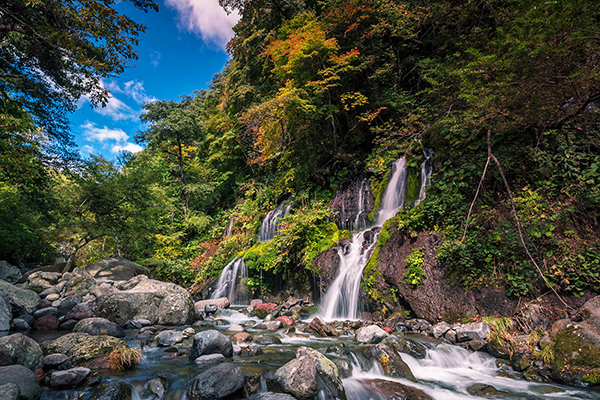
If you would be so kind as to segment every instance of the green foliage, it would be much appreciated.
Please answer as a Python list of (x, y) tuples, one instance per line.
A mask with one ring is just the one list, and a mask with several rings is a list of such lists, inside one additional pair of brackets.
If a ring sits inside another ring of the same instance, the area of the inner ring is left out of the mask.
[(404, 277), (409, 285), (414, 288), (418, 287), (422, 284), (423, 280), (426, 276), (424, 269), (424, 257), (423, 248), (413, 248), (411, 254), (406, 258), (405, 262), (407, 269), (406, 274), (405, 272)]

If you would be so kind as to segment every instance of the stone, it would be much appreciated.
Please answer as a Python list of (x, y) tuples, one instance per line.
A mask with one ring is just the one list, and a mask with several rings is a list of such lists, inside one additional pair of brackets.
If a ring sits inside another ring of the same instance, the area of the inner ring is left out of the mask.
[(221, 354), (208, 354), (196, 358), (194, 361), (197, 364), (214, 364), (222, 362), (223, 362), (227, 359)]
[(404, 353), (408, 354), (417, 359), (425, 359), (427, 352), (427, 348), (422, 344), (413, 340), (408, 339), (404, 337), (389, 336), (381, 342), (386, 345), (398, 352)]
[(280, 322), (284, 325), (286, 326), (290, 326), (295, 325), (295, 323), (293, 319), (288, 316), (280, 316), (275, 319), (275, 321), (279, 321)]
[(445, 333), (449, 331), (452, 327), (451, 325), (444, 321), (437, 324), (432, 327), (432, 332), (433, 336), (437, 339), (438, 339), (446, 334)]
[(60, 324), (58, 318), (54, 315), (46, 315), (36, 320), (32, 328), (33, 330), (38, 331), (52, 331), (57, 330)]
[(282, 393), (264, 392), (262, 393), (257, 393), (250, 396), (245, 399), (247, 400), (296, 400), (294, 397), (288, 394)]
[(388, 336), (388, 335), (383, 329), (376, 325), (370, 325), (359, 328), (356, 332), (356, 341), (363, 343), (375, 344), (380, 342)]
[(240, 346), (240, 350), (239, 355), (243, 357), (246, 356), (253, 356), (258, 355), (263, 353), (262, 348), (259, 346), (255, 344), (244, 344)]
[(379, 364), (384, 374), (389, 376), (408, 379), (416, 383), (416, 380), (409, 367), (395, 351), (388, 346), (382, 343), (379, 343), (366, 351), (365, 354), (368, 358), (376, 360)]
[(488, 342), (486, 340), (477, 338), (467, 342), (467, 344), (468, 348), (473, 351), (479, 351), (483, 349), (487, 346)]
[(238, 324), (233, 324), (226, 329), (225, 332), (230, 333), (236, 333), (243, 332), (245, 331), (244, 327)]
[(42, 367), (43, 352), (39, 344), (34, 340), (20, 333), (16, 333), (11, 335), (0, 338), (0, 366), (18, 364), (32, 370), (32, 371)]
[(64, 316), (77, 305), (81, 303), (82, 303), (82, 297), (79, 295), (72, 295), (64, 298), (60, 303), (58, 307), (57, 306), (58, 310), (57, 316), (60, 317)]
[(361, 382), (364, 386), (365, 392), (362, 394), (364, 398), (371, 398), (373, 393), (377, 393), (381, 399), (392, 399), (421, 400), (432, 400), (434, 399), (419, 389), (408, 386), (398, 382), (389, 381), (381, 379), (369, 379)]
[(0, 295), (0, 331), (10, 331), (10, 323), (12, 319), (13, 315), (12, 309), (9, 303), (5, 300), (3, 296)]
[(263, 319), (276, 308), (276, 304), (274, 303), (261, 303), (256, 305), (253, 311), (254, 315), (258, 317), (259, 318)]
[(34, 373), (29, 369), (21, 365), (0, 366), (0, 381), (4, 384), (14, 384), (19, 387), (20, 395), (19, 399), (38, 399), (40, 395), (41, 389)]
[(539, 305), (535, 304), (531, 304), (520, 312), (518, 318), (519, 326), (526, 331), (526, 333), (530, 332), (538, 328), (546, 330), (549, 324), (549, 319), (543, 312)]
[(182, 332), (184, 338), (188, 338), (193, 337), (196, 333), (195, 329), (191, 327), (187, 327), (189, 328), (185, 328)]
[(152, 324), (173, 325), (188, 325), (194, 322), (194, 305), (191, 295), (184, 289), (172, 283), (157, 281), (140, 276), (131, 279), (131, 284), (138, 282), (133, 288), (100, 296), (96, 300), (95, 315), (110, 319), (120, 325), (124, 324), (127, 320), (148, 319)]
[(147, 268), (126, 259), (117, 257), (110, 257), (89, 265), (84, 268), (90, 275), (96, 279), (106, 279), (114, 281), (126, 281), (138, 275), (143, 275), (150, 276), (150, 270)]
[(3, 400), (18, 400), (21, 396), (20, 390), (18, 386), (14, 383), (6, 383), (8, 384), (4, 384), (0, 385), (0, 399)]
[(59, 329), (61, 331), (63, 331), (72, 332), (75, 327), (79, 321), (74, 319), (70, 319), (60, 324)]
[(158, 400), (164, 398), (167, 388), (167, 383), (165, 379), (161, 378), (154, 378), (147, 382), (144, 386), (145, 391), (149, 394), (153, 395), (153, 399)]
[(282, 391), (290, 394), (298, 399), (303, 400), (314, 399), (319, 392), (323, 391), (324, 398), (329, 398), (346, 399), (345, 392), (337, 366), (330, 360), (321, 353), (313, 349), (306, 347), (297, 348), (296, 357), (277, 370), (273, 376), (273, 381), (278, 384)]
[(277, 337), (272, 335), (266, 335), (258, 338), (253, 341), (257, 344), (263, 345), (282, 344), (281, 340)]
[(95, 317), (84, 319), (78, 322), (73, 329), (74, 332), (81, 332), (86, 333), (92, 335), (107, 335), (117, 337), (124, 337), (125, 333), (123, 329), (117, 324), (104, 318)]
[(7, 282), (0, 279), (0, 293), (10, 305), (14, 315), (25, 314), (32, 314), (37, 308), (40, 301), (40, 298), (38, 294), (30, 290), (22, 289)]
[(233, 353), (232, 342), (228, 337), (215, 330), (209, 330), (207, 331), (203, 331), (195, 335), (193, 341), (189, 354), (189, 359), (193, 360), (202, 355), (219, 353), (226, 357), (231, 357)]
[(193, 378), (187, 390), (187, 398), (190, 400), (215, 400), (224, 399), (234, 395), (242, 390), (244, 383), (244, 377), (239, 367), (232, 363), (224, 363), (209, 369)]
[(53, 294), (49, 294), (46, 298), (46, 300), (51, 301), (51, 302), (56, 300), (60, 299), (60, 294), (56, 293), (51, 293)]
[(132, 398), (132, 387), (125, 382), (117, 381), (112, 381), (105, 383), (103, 383), (98, 386), (91, 392), (86, 396), (82, 398), (85, 400), (127, 400)]
[(24, 320), (19, 318), (12, 320), (13, 326), (13, 331), (18, 332), (27, 331), (31, 330), (31, 326)]
[(91, 371), (90, 369), (83, 367), (74, 368), (62, 371), (58, 371), (51, 374), (50, 379), (50, 387), (55, 390), (60, 389), (74, 388), (78, 386), (90, 375)]
[(202, 315), (205, 311), (205, 307), (208, 305), (216, 306), (219, 309), (224, 309), (229, 308), (230, 304), (228, 297), (221, 297), (223, 298), (203, 300), (195, 302), (194, 305), (195, 313)]
[(253, 340), (252, 335), (246, 332), (239, 332), (231, 337), (232, 342), (237, 344), (239, 343), (243, 343), (248, 342)]
[(264, 302), (260, 299), (255, 299), (251, 300), (249, 305), (246, 309), (247, 312), (249, 313), (253, 312), (253, 311), (258, 304), (262, 304)]
[(486, 339), (491, 332), (490, 325), (484, 322), (478, 322), (476, 323), (470, 323), (461, 325), (455, 329), (457, 342), (463, 342), (475, 339), (477, 338), (482, 339)]
[(305, 328), (304, 326), (303, 332), (310, 333), (319, 336), (336, 336), (331, 329), (320, 317), (316, 316), (311, 321)]
[(76, 305), (70, 310), (65, 314), (65, 320), (73, 319), (78, 321), (84, 319), (93, 317), (93, 314), (89, 307), (87, 303), (81, 303)]
[(20, 314), (18, 318), (23, 320), (26, 321), (29, 326), (33, 326), (34, 322), (35, 324), (35, 319), (32, 315), (26, 314)]
[(204, 311), (205, 315), (209, 315), (214, 314), (218, 311), (218, 307), (216, 305), (212, 304), (206, 304), (204, 307)]
[(22, 274), (19, 268), (10, 264), (6, 261), (2, 260), (0, 262), (0, 279), (12, 283), (14, 283), (21, 278)]
[(596, 296), (586, 302), (583, 306), (581, 310), (581, 314), (583, 319), (587, 324), (598, 332), (600, 332), (600, 296)]
[(571, 322), (557, 332), (552, 349), (555, 356), (555, 366), (562, 365), (567, 365), (579, 367), (600, 368), (600, 335), (594, 331), (585, 323), (575, 323)]
[(283, 327), (283, 324), (279, 321), (267, 321), (269, 322), (264, 322), (255, 326), (254, 328), (257, 329), (265, 329), (271, 331), (275, 331)]
[(56, 315), (58, 311), (58, 309), (54, 307), (47, 307), (38, 310), (33, 313), (33, 317), (37, 319), (47, 315)]
[(159, 347), (170, 347), (176, 344), (183, 342), (184, 338), (183, 333), (179, 331), (171, 330), (165, 330), (156, 335), (155, 339)]
[(68, 369), (73, 368), (72, 363), (69, 358), (69, 357), (64, 354), (57, 353), (53, 353), (48, 355), (43, 358), (42, 363), (42, 369), (46, 372), (50, 370), (64, 370)]
[(504, 392), (499, 391), (494, 387), (490, 385), (481, 383), (477, 383), (472, 385), (467, 388), (467, 392), (473, 396), (484, 397), (496, 397), (501, 396)]

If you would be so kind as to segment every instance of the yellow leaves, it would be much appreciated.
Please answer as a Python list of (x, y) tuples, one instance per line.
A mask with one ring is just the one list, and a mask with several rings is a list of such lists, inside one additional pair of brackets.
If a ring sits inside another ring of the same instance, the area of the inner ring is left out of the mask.
[(368, 104), (368, 98), (360, 92), (348, 92), (350, 93), (345, 93), (341, 95), (340, 99), (346, 111), (349, 111), (358, 107)]

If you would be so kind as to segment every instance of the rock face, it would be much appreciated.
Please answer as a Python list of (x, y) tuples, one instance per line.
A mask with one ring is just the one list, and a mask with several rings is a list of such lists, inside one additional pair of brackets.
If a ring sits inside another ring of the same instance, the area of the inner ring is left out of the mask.
[(10, 305), (14, 314), (14, 315), (25, 314), (32, 314), (37, 308), (40, 301), (40, 298), (38, 294), (32, 291), (19, 288), (5, 281), (0, 280), (0, 293)]
[(388, 335), (383, 329), (376, 325), (368, 325), (370, 326), (365, 326), (358, 329), (356, 333), (356, 339), (358, 342), (365, 343), (373, 344), (378, 343), (385, 339)]
[(337, 276), (340, 260), (338, 253), (335, 249), (331, 248), (322, 252), (318, 255), (312, 265), (316, 268), (321, 279), (319, 283), (321, 295), (323, 296), (329, 286)]
[(150, 276), (150, 271), (145, 267), (123, 258), (113, 257), (106, 258), (96, 263), (88, 265), (85, 269), (91, 274), (91, 276), (97, 279), (105, 279), (117, 281), (126, 281), (138, 275), (143, 275)]
[(221, 354), (226, 357), (231, 357), (233, 354), (233, 346), (231, 340), (226, 336), (215, 330), (209, 330), (198, 333), (194, 336), (193, 343), (189, 353), (189, 359), (194, 360), (198, 357), (209, 354)]
[(78, 332), (68, 334), (60, 337), (52, 341), (41, 343), (45, 354), (58, 353), (68, 355), (75, 365), (88, 367), (93, 369), (98, 368), (105, 368), (108, 366), (109, 356), (113, 350), (124, 348), (128, 348), (128, 346), (123, 340), (110, 336), (103, 335), (97, 336), (92, 336), (85, 333)]
[(338, 225), (343, 229), (350, 230), (363, 228), (367, 225), (368, 215), (374, 208), (374, 199), (366, 176), (361, 174), (346, 180), (341, 184), (332, 202), (332, 211), (337, 214)]
[(12, 335), (0, 338), (0, 365), (3, 366), (7, 365), (18, 364), (32, 370), (32, 371), (42, 367), (43, 352), (39, 344), (32, 339), (20, 333), (17, 333)]
[(299, 347), (296, 353), (296, 358), (290, 361), (276, 371), (273, 377), (274, 382), (279, 385), (282, 390), (301, 400), (306, 400), (313, 399), (322, 390), (327, 398), (346, 400), (346, 396), (342, 384), (338, 368), (332, 361), (316, 350), (306, 347)]
[(17, 385), (21, 395), (19, 398), (24, 399), (39, 399), (41, 389), (38, 383), (35, 375), (31, 370), (20, 365), (11, 365), (0, 367), (0, 382), (7, 384), (11, 383)]
[(125, 332), (119, 325), (104, 318), (95, 318), (87, 318), (82, 320), (77, 323), (73, 329), (74, 332), (81, 332), (86, 333), (92, 335), (107, 335), (117, 337), (125, 337)]
[[(100, 296), (96, 299), (95, 315), (101, 317), (109, 319), (122, 326), (127, 320), (148, 319), (152, 324), (173, 325), (186, 325), (194, 322), (194, 305), (191, 295), (182, 288), (174, 284), (153, 280), (142, 276), (133, 278), (129, 282), (133, 287), (120, 291)], [(131, 285), (123, 285), (127, 287)]]
[(195, 377), (191, 382), (187, 392), (187, 398), (191, 400), (216, 400), (228, 398), (241, 390), (244, 384), (244, 377), (239, 367), (232, 363), (224, 363), (211, 368)]

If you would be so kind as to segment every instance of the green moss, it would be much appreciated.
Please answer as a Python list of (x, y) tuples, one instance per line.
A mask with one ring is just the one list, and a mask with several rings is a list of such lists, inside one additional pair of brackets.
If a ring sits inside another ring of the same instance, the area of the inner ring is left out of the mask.
[(594, 341), (588, 337), (591, 333), (586, 328), (576, 324), (572, 324), (562, 329), (556, 336), (553, 346), (555, 357), (555, 363), (558, 365), (565, 365), (587, 367), (596, 368), (600, 368), (600, 349)]
[(340, 232), (339, 237), (340, 240), (349, 239), (353, 238), (352, 237), (352, 233), (348, 230), (344, 230)]
[(580, 380), (582, 382), (592, 385), (599, 385), (600, 383), (600, 369), (594, 369), (584, 375)]
[[(390, 168), (383, 176), (380, 182), (376, 184), (374, 182), (370, 182), (372, 188), (376, 188), (374, 191), (372, 190), (373, 193), (375, 193), (374, 206), (374, 210), (378, 210), (380, 207), (383, 195), (388, 184), (391, 171)], [(369, 218), (373, 221), (373, 212), (369, 214)]]
[(407, 272), (403, 275), (408, 284), (415, 288), (421, 285), (426, 276), (424, 269), (424, 257), (423, 248), (413, 248), (411, 255), (408, 256), (405, 261), (407, 268)]
[(405, 198), (405, 204), (407, 207), (411, 207), (419, 197), (420, 185), (420, 171), (414, 168), (409, 168), (407, 172), (407, 188)]

